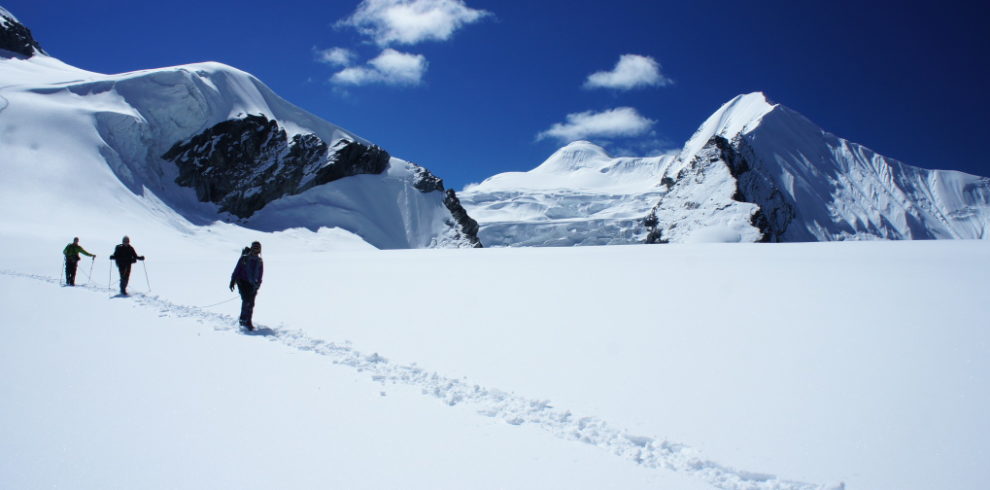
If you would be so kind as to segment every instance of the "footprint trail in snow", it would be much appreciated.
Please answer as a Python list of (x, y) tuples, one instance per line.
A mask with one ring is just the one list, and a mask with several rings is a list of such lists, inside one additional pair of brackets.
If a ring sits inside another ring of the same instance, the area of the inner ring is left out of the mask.
[[(260, 338), (326, 357), (335, 364), (349, 367), (370, 375), (373, 381), (418, 387), (424, 395), (436, 398), (449, 406), (464, 405), (475, 407), (479, 414), (503, 420), (512, 425), (532, 424), (561, 439), (582, 442), (599, 448), (644, 467), (676, 471), (702, 479), (716, 488), (726, 490), (845, 490), (844, 483), (825, 485), (783, 480), (774, 475), (744, 471), (703, 459), (698, 451), (684, 444), (626, 433), (600, 418), (577, 415), (553, 406), (549, 401), (530, 399), (497, 389), (487, 388), (425, 370), (414, 365), (397, 365), (377, 353), (365, 354), (349, 346), (310, 337), (302, 331), (284, 328), (258, 327), (263, 329)], [(159, 310), (160, 317), (193, 318), (217, 331), (239, 332), (236, 319), (231, 316), (208, 311), (198, 307), (179, 305), (153, 295), (136, 294), (130, 297), (135, 304)], [(60, 282), (50, 277), (0, 270), (3, 275), (37, 280), (56, 285)], [(93, 285), (82, 285), (75, 288), (106, 294), (106, 288)]]

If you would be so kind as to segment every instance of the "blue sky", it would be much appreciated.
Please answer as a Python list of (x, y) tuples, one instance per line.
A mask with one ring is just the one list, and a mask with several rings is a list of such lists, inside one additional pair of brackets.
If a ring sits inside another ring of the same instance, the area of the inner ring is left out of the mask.
[(680, 147), (705, 118), (733, 96), (758, 90), (798, 111), (828, 131), (915, 166), (961, 170), (990, 177), (986, 135), (990, 132), (990, 28), (990, 5), (984, 2), (724, 1), (698, 2), (547, 0), (532, 2), (481, 0), (188, 1), (140, 2), (117, 0), (0, 0), (0, 4), (17, 16), (50, 54), (81, 68), (109, 74), (203, 61), (221, 61), (256, 75), (287, 100), (384, 147), (394, 155), (428, 167), (455, 190), (500, 172), (534, 168), (569, 138), (587, 138), (604, 145), (614, 154), (648, 155)]

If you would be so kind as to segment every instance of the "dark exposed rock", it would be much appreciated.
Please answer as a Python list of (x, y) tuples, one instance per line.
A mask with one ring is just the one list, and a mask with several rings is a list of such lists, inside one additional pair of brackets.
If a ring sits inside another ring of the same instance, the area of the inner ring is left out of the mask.
[(659, 225), (659, 219), (657, 216), (657, 212), (658, 204), (644, 220), (644, 225), (647, 230), (647, 235), (645, 241), (648, 244), (658, 244), (668, 243), (668, 240), (663, 238), (662, 230)]
[[(389, 168), (390, 154), (383, 149), (348, 140), (341, 140), (331, 147), (315, 134), (299, 134), (289, 139), (279, 124), (263, 115), (249, 115), (241, 119), (224, 121), (187, 140), (175, 144), (161, 158), (175, 163), (179, 171), (176, 183), (194, 189), (199, 200), (218, 204), (221, 210), (242, 218), (250, 217), (269, 203), (284, 196), (299, 194), (313, 187), (360, 174), (381, 174)], [(455, 240), (466, 241), (476, 247), (483, 246), (477, 236), (479, 224), (468, 215), (453, 190), (445, 190), (442, 180), (424, 168), (412, 164), (414, 175), (413, 187), (424, 193), (444, 192), (443, 203), (455, 221), (450, 223)]]
[(755, 157), (744, 139), (736, 138), (732, 143), (722, 136), (715, 136), (709, 141), (709, 145), (714, 144), (720, 152), (721, 160), (725, 162), (731, 174), (737, 180), (737, 191), (733, 197), (735, 201), (755, 203), (759, 208), (751, 217), (751, 224), (763, 233), (762, 242), (779, 242), (795, 216), (794, 206), (786, 200), (783, 194), (772, 179), (760, 172), (750, 161)]
[(437, 177), (425, 168), (416, 166), (414, 170), (415, 174), (414, 187), (424, 193), (439, 191), (444, 191), (443, 180)]
[[(335, 147), (335, 153), (332, 164), (322, 167), (317, 173), (316, 179), (307, 188), (348, 177), (363, 174), (380, 174), (388, 169), (390, 157), (389, 153), (377, 146), (369, 146), (353, 141), (348, 141)], [(318, 139), (314, 135), (306, 135)]]
[(0, 56), (3, 56), (3, 50), (9, 51), (21, 56), (30, 57), (38, 53), (45, 54), (39, 43), (33, 37), (29, 29), (10, 17), (0, 14)]
[(284, 196), (298, 194), (310, 188), (350, 176), (361, 174), (380, 174), (388, 168), (390, 155), (377, 146), (369, 146), (353, 141), (342, 140), (332, 148), (314, 134), (296, 135), (290, 140), (278, 123), (262, 115), (249, 115), (244, 118), (222, 122), (187, 140), (176, 144), (161, 157), (175, 163), (179, 170), (176, 184), (194, 188), (200, 201), (219, 204), (221, 210), (242, 218), (248, 217), (272, 201)]
[[(779, 242), (795, 216), (794, 207), (770, 178), (759, 171), (759, 165), (744, 139), (738, 138), (732, 142), (721, 136), (716, 135), (711, 138), (695, 158), (678, 172), (675, 179), (664, 177), (661, 183), (669, 192), (678, 185), (702, 182), (709, 166), (714, 165), (724, 165), (735, 182), (735, 189), (731, 198), (734, 202), (756, 204), (756, 210), (750, 216), (750, 224), (760, 231), (760, 242)], [(670, 231), (676, 227), (676, 223), (662, 223), (662, 208), (670, 210), (672, 205), (662, 199), (644, 219), (643, 224), (647, 232), (645, 243), (669, 243), (664, 230)], [(685, 210), (698, 210), (702, 205), (693, 201), (685, 201), (679, 207)]]
[(476, 220), (470, 217), (453, 189), (445, 190), (442, 180), (427, 169), (414, 164), (413, 169), (415, 175), (413, 185), (418, 190), (424, 193), (435, 192), (444, 192), (443, 203), (454, 219), (459, 233), (458, 239), (465, 239), (476, 248), (484, 247), (477, 235), (480, 227)]
[(453, 188), (445, 191), (444, 204), (451, 214), (457, 223), (464, 237), (476, 248), (482, 248), (483, 246), (477, 234), (479, 230), (479, 225), (476, 220), (470, 217), (461, 204)]
[[(662, 199), (651, 210), (649, 214), (643, 219), (643, 225), (647, 232), (645, 240), (645, 244), (663, 244), (670, 243), (668, 239), (663, 236), (663, 227), (659, 217), (660, 208), (664, 203)], [(676, 183), (675, 179), (665, 176), (661, 181), (661, 185), (665, 187), (668, 192), (673, 188)], [(677, 180), (683, 179), (685, 171), (683, 169), (678, 173)], [(677, 225), (673, 223), (672, 227)]]

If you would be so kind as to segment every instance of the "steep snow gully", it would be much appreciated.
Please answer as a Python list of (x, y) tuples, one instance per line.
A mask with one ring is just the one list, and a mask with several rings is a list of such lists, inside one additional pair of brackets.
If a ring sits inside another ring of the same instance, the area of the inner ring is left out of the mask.
[[(512, 425), (532, 424), (560, 439), (582, 442), (599, 448), (643, 467), (681, 472), (700, 479), (719, 489), (728, 490), (845, 490), (844, 483), (825, 485), (783, 480), (774, 475), (744, 471), (701, 458), (696, 450), (685, 444), (630, 434), (599, 418), (575, 414), (568, 410), (555, 407), (547, 400), (528, 399), (505, 391), (474, 385), (463, 379), (457, 379), (426, 371), (414, 365), (399, 365), (376, 353), (366, 354), (350, 346), (311, 337), (300, 331), (290, 329), (283, 325), (273, 327), (259, 326), (258, 338), (325, 357), (333, 364), (352, 368), (362, 373), (367, 373), (374, 382), (419, 388), (422, 394), (438, 399), (448, 406), (466, 405), (473, 407), (483, 416), (501, 419)], [(238, 333), (234, 317), (208, 311), (203, 307), (179, 305), (154, 295), (136, 294), (131, 299), (138, 306), (157, 310), (162, 318), (191, 318), (216, 331)], [(60, 284), (57, 278), (0, 269), (0, 274), (10, 277), (39, 281), (55, 286)], [(83, 285), (76, 288), (93, 293), (106, 294), (108, 289), (94, 285)]]

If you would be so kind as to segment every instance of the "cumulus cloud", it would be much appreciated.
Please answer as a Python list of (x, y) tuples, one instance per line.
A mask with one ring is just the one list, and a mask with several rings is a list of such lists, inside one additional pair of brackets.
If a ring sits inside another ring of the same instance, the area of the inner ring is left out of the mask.
[(331, 77), (331, 82), (340, 85), (358, 86), (371, 84), (394, 85), (420, 85), (428, 66), (426, 58), (421, 55), (403, 53), (387, 47), (378, 57), (371, 60), (365, 65), (345, 68)]
[(346, 67), (352, 65), (356, 54), (349, 49), (338, 47), (333, 48), (317, 51), (317, 60), (323, 63), (329, 64), (333, 66), (339, 66)]
[(490, 14), (489, 12), (470, 8), (461, 0), (363, 0), (354, 13), (348, 18), (338, 22), (338, 26), (350, 26), (372, 39), (380, 46), (386, 46), (394, 43), (411, 45), (426, 41), (443, 41), (449, 39), (455, 31), (466, 25), (476, 22)]
[(653, 86), (666, 86), (673, 82), (661, 73), (661, 66), (653, 57), (631, 54), (623, 54), (612, 71), (602, 71), (589, 75), (585, 83), (585, 88), (605, 88), (623, 90), (628, 90), (640, 87)]
[(564, 123), (556, 123), (549, 129), (538, 134), (537, 140), (552, 138), (565, 143), (581, 139), (631, 137), (639, 136), (649, 132), (656, 121), (651, 120), (640, 115), (633, 107), (620, 107), (599, 112), (590, 111), (568, 114)]

